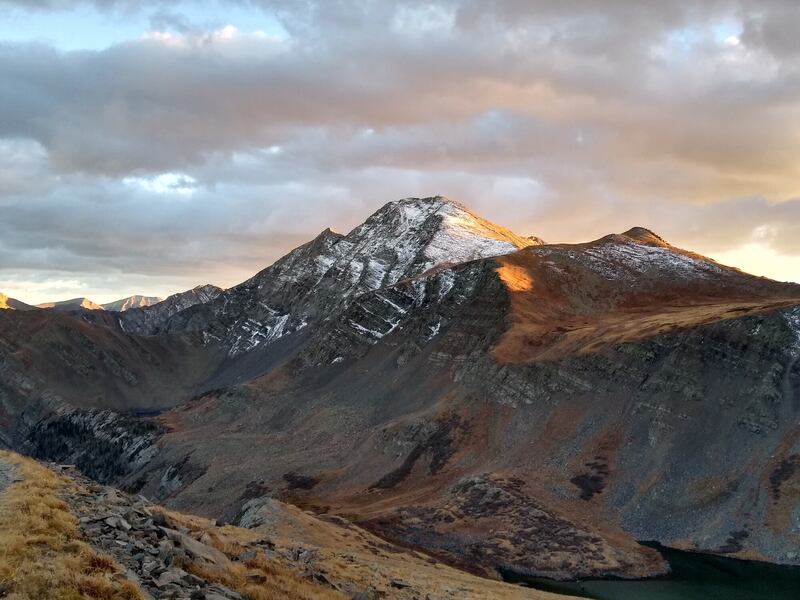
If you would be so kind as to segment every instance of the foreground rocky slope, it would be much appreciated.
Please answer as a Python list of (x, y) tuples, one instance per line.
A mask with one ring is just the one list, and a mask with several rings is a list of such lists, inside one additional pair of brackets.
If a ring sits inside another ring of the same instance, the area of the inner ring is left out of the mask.
[[(0, 452), (0, 539), (5, 543), (0, 557), (0, 582), (4, 593), (15, 599), (32, 591), (33, 579), (52, 586), (35, 597), (66, 597), (70, 591), (88, 597), (139, 600), (170, 598), (218, 600), (263, 600), (277, 598), (288, 600), (319, 600), (395, 598), (405, 600), (415, 598), (448, 599), (548, 600), (561, 597), (477, 578), (387, 543), (344, 521), (322, 521), (277, 501), (272, 503), (269, 516), (251, 531), (188, 515), (168, 511), (143, 499), (87, 480), (68, 466), (52, 466), (55, 473), (13, 454)], [(8, 556), (17, 552), (13, 510), (18, 507), (24, 490), (32, 497), (27, 502), (30, 512), (42, 520), (28, 523), (35, 528), (45, 527), (55, 514), (42, 512), (47, 505), (57, 505), (56, 514), (63, 525), (57, 535), (67, 537), (66, 543), (23, 557), (37, 573), (24, 580), (13, 569), (16, 559)], [(61, 566), (76, 565), (76, 550), (92, 571), (69, 574), (61, 572)], [(29, 563), (49, 561), (53, 574), (49, 575), (47, 565)], [(12, 486), (7, 498), (3, 492)]]
[[(346, 237), (327, 231), (251, 279), (209, 301), (171, 315), (148, 336), (130, 335), (113, 323), (88, 325), (125, 341), (126, 350), (179, 343), (209, 361), (161, 414), (150, 416), (44, 411), (26, 420), (9, 411), (14, 446), (89, 468), (93, 455), (115, 468), (93, 474), (178, 509), (258, 527), (278, 498), (332, 519), (344, 518), (383, 537), (492, 578), (510, 570), (558, 578), (605, 576), (637, 577), (661, 573), (667, 568), (659, 554), (634, 542), (640, 538), (668, 545), (779, 562), (798, 563), (800, 485), (798, 419), (800, 407), (800, 287), (754, 277), (675, 247), (643, 227), (578, 245), (541, 245), (491, 225), (445, 199), (411, 199), (390, 204)], [(14, 352), (4, 355), (18, 377), (24, 373)], [(59, 395), (67, 404), (80, 395), (77, 387)], [(5, 378), (7, 388), (19, 396), (20, 380)]]

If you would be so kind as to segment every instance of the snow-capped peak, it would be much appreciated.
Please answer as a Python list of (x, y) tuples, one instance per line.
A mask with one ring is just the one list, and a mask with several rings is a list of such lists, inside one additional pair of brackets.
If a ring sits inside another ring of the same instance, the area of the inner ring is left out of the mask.
[[(458, 263), (507, 253), (535, 244), (533, 240), (519, 236), (509, 230), (483, 219), (459, 203), (442, 196), (423, 198), (408, 198), (388, 203), (347, 236), (366, 242), (365, 246), (374, 250), (373, 240), (381, 244), (388, 242), (397, 252), (398, 264), (394, 271), (402, 276), (410, 276), (442, 264)], [(389, 277), (394, 281), (387, 281), (384, 285), (396, 283), (397, 278)], [(401, 266), (412, 272), (399, 273)]]
[(424, 198), (407, 198), (386, 204), (345, 236), (327, 229), (308, 243), (294, 250), (246, 282), (229, 290), (203, 308), (208, 314), (202, 319), (195, 314), (190, 323), (179, 314), (170, 323), (170, 330), (203, 328), (209, 339), (221, 339), (228, 343), (230, 354), (238, 354), (276, 339), (326, 317), (361, 294), (393, 285), (402, 279), (416, 276), (438, 266), (465, 262), (509, 253), (537, 243), (532, 239), (519, 236), (478, 216), (460, 204), (441, 196)]

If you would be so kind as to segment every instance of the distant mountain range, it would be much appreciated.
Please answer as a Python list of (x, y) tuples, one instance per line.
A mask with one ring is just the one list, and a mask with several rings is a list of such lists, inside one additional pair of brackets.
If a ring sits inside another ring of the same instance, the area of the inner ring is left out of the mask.
[(85, 310), (103, 310), (104, 307), (84, 297), (69, 300), (41, 303), (36, 305), (37, 308), (57, 310), (58, 311)]
[[(130, 310), (153, 306), (165, 302), (165, 299), (158, 297), (135, 295), (104, 304), (98, 304), (87, 298), (83, 297), (60, 301), (42, 303), (32, 306), (4, 295), (0, 293), (0, 309), (31, 310), (38, 308), (69, 312), (67, 311), (97, 310), (113, 312), (125, 312)], [(167, 298), (170, 307), (161, 307), (160, 311), (173, 313), (186, 308), (194, 303), (208, 301), (222, 289), (209, 285), (203, 285), (182, 293), (175, 294)]]
[(665, 572), (662, 556), (636, 540), (651, 540), (681, 548), (799, 565), (797, 525), (800, 485), (800, 287), (749, 275), (673, 245), (642, 226), (581, 244), (549, 244), (490, 223), (462, 205), (439, 196), (391, 201), (346, 235), (326, 231), (228, 291), (207, 285), (125, 312), (0, 311), (0, 443), (47, 460), (74, 463), (87, 474), (170, 505), (253, 527), (274, 527), (277, 498), (340, 524), (345, 519), (404, 547), (419, 549), (441, 560), (494, 578), (512, 572), (556, 578), (647, 576)]
[(149, 296), (135, 295), (112, 302), (103, 304), (100, 306), (105, 310), (110, 311), (123, 312), (135, 308), (139, 308), (156, 304), (163, 301), (163, 298)]
[(36, 305), (38, 308), (59, 310), (63, 311), (82, 310), (102, 310), (118, 312), (123, 312), (135, 308), (140, 308), (146, 306), (151, 306), (163, 301), (163, 298), (135, 295), (108, 303), (102, 304), (98, 304), (85, 297), (55, 302), (49, 302)]

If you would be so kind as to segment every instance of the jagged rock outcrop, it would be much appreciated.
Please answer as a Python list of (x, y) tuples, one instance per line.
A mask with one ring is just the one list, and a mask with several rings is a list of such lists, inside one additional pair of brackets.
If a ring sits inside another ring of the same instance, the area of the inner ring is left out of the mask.
[(98, 486), (71, 473), (69, 467), (55, 467), (62, 472), (77, 479), (78, 489), (68, 494), (66, 500), (78, 519), (82, 536), (95, 548), (113, 557), (123, 568), (127, 577), (138, 585), (146, 598), (204, 598), (218, 600), (242, 600), (243, 596), (223, 585), (186, 571), (184, 568), (207, 569), (214, 571), (231, 570), (232, 562), (224, 553), (188, 535), (184, 527), (171, 522), (161, 509), (141, 497), (130, 496), (109, 487)]

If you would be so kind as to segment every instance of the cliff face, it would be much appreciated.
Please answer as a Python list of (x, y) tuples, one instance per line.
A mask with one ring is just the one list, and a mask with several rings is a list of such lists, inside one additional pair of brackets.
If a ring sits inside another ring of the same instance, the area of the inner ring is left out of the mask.
[[(633, 577), (663, 572), (664, 561), (634, 540), (798, 564), (800, 485), (800, 287), (753, 277), (675, 247), (642, 227), (579, 245), (531, 245), (472, 216), (457, 232), (474, 237), (454, 251), (452, 224), (427, 200), (391, 206), (347, 236), (326, 232), (244, 284), (168, 317), (158, 335), (130, 335), (113, 324), (85, 323), (67, 316), (6, 338), (0, 371), (9, 422), (5, 442), (61, 461), (105, 465), (92, 474), (187, 511), (248, 522), (273, 497), (316, 511), (345, 517), (391, 540), (422, 548), (444, 560), (492, 576), (501, 568), (559, 578), (610, 575)], [(166, 409), (147, 419), (102, 411)], [(53, 374), (40, 367), (54, 356), (63, 363)]]

